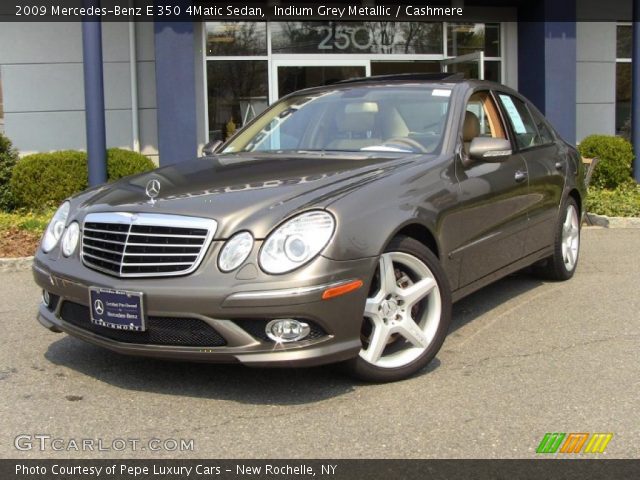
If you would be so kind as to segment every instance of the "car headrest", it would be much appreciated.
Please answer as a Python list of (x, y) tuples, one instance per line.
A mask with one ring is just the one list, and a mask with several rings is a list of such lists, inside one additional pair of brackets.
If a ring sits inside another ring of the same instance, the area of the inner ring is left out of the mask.
[(480, 123), (478, 117), (473, 113), (469, 111), (466, 111), (463, 128), (463, 142), (469, 142), (480, 135)]
[(374, 127), (376, 112), (345, 112), (343, 115), (337, 118), (337, 126), (339, 130), (343, 132), (362, 133), (372, 131)]

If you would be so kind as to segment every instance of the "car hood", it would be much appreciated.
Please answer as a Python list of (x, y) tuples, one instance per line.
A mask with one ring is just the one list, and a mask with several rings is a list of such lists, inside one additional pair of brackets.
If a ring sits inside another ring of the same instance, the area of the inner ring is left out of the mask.
[[(342, 153), (338, 154), (317, 153), (276, 154), (237, 154), (202, 158), (157, 169), (153, 171), (123, 179), (115, 183), (101, 186), (78, 197), (81, 213), (117, 211), (176, 214), (217, 219), (219, 226), (215, 238), (226, 238), (240, 229), (250, 230), (256, 238), (264, 238), (275, 225), (295, 212), (311, 208), (322, 208), (346, 193), (385, 176), (413, 162), (415, 155), (400, 156), (382, 153)], [(146, 191), (147, 185), (153, 178), (159, 181), (160, 189), (153, 205)]]

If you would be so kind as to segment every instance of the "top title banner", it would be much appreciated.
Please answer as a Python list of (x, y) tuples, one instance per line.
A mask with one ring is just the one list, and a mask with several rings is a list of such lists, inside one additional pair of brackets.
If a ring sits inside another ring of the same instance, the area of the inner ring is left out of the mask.
[(195, 19), (201, 17), (232, 20), (303, 19), (328, 19), (353, 20), (366, 18), (375, 19), (395, 19), (421, 17), (450, 18), (459, 18), (463, 16), (463, 7), (444, 7), (424, 5), (384, 5), (368, 6), (354, 5), (272, 6), (249, 4), (242, 5), (234, 4), (172, 4), (169, 2), (161, 4), (135, 5), (137, 6), (116, 4), (105, 6), (100, 5), (68, 6), (61, 4), (40, 5), (32, 4), (15, 4), (15, 17), (49, 17), (71, 19), (78, 17), (99, 17), (111, 20), (124, 17), (128, 20), (183, 19), (191, 17)]
[(202, 0), (4, 0), (0, 4), (0, 21), (155, 21), (170, 22), (199, 21), (206, 19), (225, 21), (288, 21), (292, 20), (323, 21), (396, 21), (423, 22), (437, 21), (464, 22), (478, 21), (486, 22), (525, 21), (627, 21), (631, 19), (632, 0), (608, 0), (606, 9), (601, 7), (600, 2), (591, 2), (587, 5), (577, 1), (550, 2), (542, 0), (507, 0), (500, 2), (500, 7), (495, 7), (495, 1), (487, 0), (462, 1), (436, 0), (425, 2), (406, 0), (400, 3), (395, 0), (365, 6), (362, 1), (323, 3), (279, 3), (255, 1), (245, 2), (218, 2)]

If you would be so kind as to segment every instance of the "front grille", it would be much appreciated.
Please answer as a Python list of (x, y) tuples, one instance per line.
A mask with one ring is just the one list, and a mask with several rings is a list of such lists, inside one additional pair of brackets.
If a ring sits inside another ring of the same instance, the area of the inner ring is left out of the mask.
[[(265, 342), (274, 342), (267, 335), (265, 330), (266, 326), (272, 319), (236, 319), (234, 322), (252, 336)], [(302, 340), (313, 340), (321, 338), (327, 335), (327, 334), (322, 327), (315, 323), (307, 320), (300, 319), (309, 325), (310, 329), (309, 335)]]
[(217, 228), (217, 223), (213, 220), (175, 215), (118, 213), (93, 213), (86, 216), (82, 232), (82, 262), (89, 267), (114, 276), (124, 277), (170, 276), (187, 274), (196, 269), (202, 259)]
[(119, 342), (152, 345), (206, 347), (218, 347), (226, 345), (226, 341), (215, 329), (205, 322), (196, 318), (168, 317), (156, 317), (152, 316), (147, 318), (147, 330), (141, 332), (113, 329), (100, 326), (91, 322), (89, 307), (65, 300), (61, 306), (60, 315), (63, 320), (82, 329)]

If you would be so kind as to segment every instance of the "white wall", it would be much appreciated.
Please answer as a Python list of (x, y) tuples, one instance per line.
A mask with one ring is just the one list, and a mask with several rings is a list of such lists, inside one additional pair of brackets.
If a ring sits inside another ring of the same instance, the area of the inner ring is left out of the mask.
[[(81, 23), (77, 22), (55, 23), (4, 23), (0, 31), (0, 63), (2, 74), (5, 120), (5, 132), (22, 154), (63, 149), (85, 149), (84, 89), (83, 80)], [(128, 24), (124, 22), (104, 22), (102, 26), (107, 146), (111, 147), (132, 148), (133, 143)], [(153, 23), (137, 23), (136, 28), (136, 43), (138, 78), (138, 103), (141, 152), (152, 157), (157, 157), (157, 139)]]
[(616, 66), (616, 22), (577, 22), (577, 75), (576, 138), (578, 142), (591, 134), (615, 134)]

